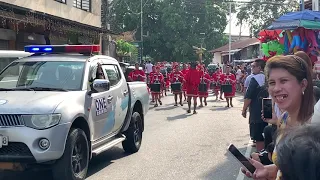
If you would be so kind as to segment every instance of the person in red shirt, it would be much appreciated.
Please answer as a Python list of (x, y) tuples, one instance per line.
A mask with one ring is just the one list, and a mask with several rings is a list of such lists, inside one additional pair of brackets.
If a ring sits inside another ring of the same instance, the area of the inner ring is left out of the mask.
[[(186, 101), (186, 86), (185, 79), (182, 85), (182, 89), (184, 97), (184, 101)], [(187, 64), (183, 64), (183, 68), (181, 72), (183, 73), (184, 77), (185, 77), (188, 71), (188, 67)]]
[(207, 106), (207, 102), (206, 100), (208, 96), (208, 91), (210, 87), (211, 78), (209, 74), (205, 71), (204, 67), (202, 67), (204, 66), (200, 67), (200, 72), (199, 70), (200, 76), (200, 83), (204, 83), (206, 84), (207, 90), (205, 91), (199, 91), (200, 107), (203, 107), (202, 99), (204, 99), (204, 103), (206, 107)]
[[(149, 73), (149, 88), (151, 83), (150, 84), (151, 80), (150, 80), (153, 75), (156, 71), (156, 66), (153, 66), (152, 68), (152, 72)], [(152, 102), (151, 100), (152, 103), (156, 101), (155, 100), (154, 95), (152, 95)]]
[(229, 65), (227, 65), (226, 68), (226, 73), (222, 74), (221, 79), (222, 84), (229, 84), (227, 83), (231, 84), (232, 88), (232, 92), (224, 92), (224, 95), (227, 101), (227, 106), (225, 107), (229, 107), (230, 104), (232, 108), (233, 106), (232, 99), (235, 95), (236, 89), (236, 76), (235, 78), (234, 74), (230, 73), (231, 69)]
[(193, 111), (194, 109), (193, 114), (196, 114), (197, 101), (198, 93), (198, 89), (200, 81), (200, 77), (199, 72), (196, 68), (197, 64), (195, 63), (191, 63), (190, 68), (188, 72), (185, 77), (187, 91), (188, 107), (187, 113), (190, 113), (191, 111), (191, 100), (193, 97), (194, 106)]
[[(219, 85), (221, 85), (220, 78), (221, 74), (218, 67), (217, 69), (216, 67), (216, 71), (212, 74), (212, 81), (215, 85), (214, 88), (214, 92), (216, 96), (216, 100), (218, 100), (219, 92), (221, 90), (221, 86)], [(222, 100), (222, 95), (220, 97)], [(219, 93), (222, 94), (222, 91)]]
[(146, 76), (144, 72), (144, 71), (139, 69), (139, 63), (136, 63), (135, 66), (135, 70), (131, 71), (128, 76), (129, 80), (132, 81), (140, 81), (145, 82)]
[[(181, 83), (179, 84), (182, 85), (184, 78), (183, 72), (179, 71), (179, 67), (180, 66), (176, 65), (173, 67), (173, 71), (170, 75), (170, 80), (171, 84), (177, 83)], [(178, 98), (177, 97), (179, 94), (180, 104), (182, 106), (183, 106), (182, 99), (182, 91), (181, 87), (182, 89), (181, 85), (179, 90), (176, 90), (172, 89), (172, 93), (174, 94), (175, 105), (173, 106), (178, 106), (177, 101)]]
[[(150, 83), (153, 84), (159, 83), (160, 84), (164, 81), (164, 77), (163, 76), (160, 72), (160, 67), (156, 67), (156, 71), (151, 75), (153, 76), (150, 76)], [(160, 93), (161, 95), (161, 89), (160, 87), (159, 91), (151, 91), (151, 93), (154, 98), (156, 105), (155, 103), (154, 107), (158, 107), (158, 101), (160, 105), (162, 105), (161, 98)]]

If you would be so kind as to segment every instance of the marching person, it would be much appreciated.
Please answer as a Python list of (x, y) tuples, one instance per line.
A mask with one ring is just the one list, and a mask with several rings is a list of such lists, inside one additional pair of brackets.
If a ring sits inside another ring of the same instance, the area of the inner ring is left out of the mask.
[(164, 80), (163, 78), (163, 82), (161, 82), (161, 96), (164, 97), (164, 95), (167, 96), (166, 91), (166, 82), (168, 78), (168, 74), (166, 69), (163, 65), (162, 63), (161, 67), (158, 68), (161, 69), (161, 75), (162, 73)]
[(163, 83), (164, 79), (163, 75), (160, 72), (160, 66), (159, 68), (157, 65), (156, 70), (153, 74), (152, 72), (152, 76), (150, 76), (150, 82), (152, 87), (155, 84), (159, 84), (159, 89), (158, 87), (155, 91), (153, 88), (151, 92), (153, 99), (154, 97), (155, 103), (154, 107), (158, 107), (158, 101), (160, 105), (162, 105), (161, 98), (160, 93), (161, 95), (161, 84)]
[(222, 94), (220, 83), (220, 78), (221, 74), (220, 73), (219, 68), (216, 68), (216, 70), (212, 75), (212, 80), (215, 85), (214, 88), (214, 92), (216, 97), (216, 101), (217, 99), (218, 101), (219, 91), (221, 91), (220, 93)]
[(235, 95), (236, 87), (236, 78), (233, 73), (232, 75), (230, 72), (230, 70), (231, 70), (229, 65), (227, 65), (226, 68), (226, 73), (222, 74), (221, 79), (222, 84), (225, 85), (231, 85), (231, 92), (224, 92), (224, 96), (225, 96), (227, 102), (227, 106), (225, 107), (229, 107), (231, 105), (232, 108), (233, 106), (232, 99)]
[(144, 71), (139, 69), (139, 63), (136, 63), (135, 66), (135, 70), (131, 71), (128, 76), (129, 80), (132, 81), (140, 81), (145, 82), (146, 77)]
[(200, 78), (199, 71), (196, 69), (197, 65), (196, 63), (191, 63), (190, 66), (190, 68), (187, 74), (186, 75), (185, 80), (186, 82), (188, 107), (187, 113), (190, 113), (191, 111), (191, 101), (193, 97), (194, 106), (193, 110), (193, 114), (196, 114), (197, 101), (198, 93), (198, 87), (200, 82)]
[[(188, 72), (188, 68), (187, 64), (183, 64), (183, 68), (181, 72), (183, 73), (184, 77), (185, 77)], [(186, 84), (184, 80), (183, 84), (182, 89), (184, 97), (184, 101), (186, 101)]]
[[(152, 70), (149, 74), (149, 88), (151, 84), (151, 79), (150, 81), (151, 77), (153, 77), (153, 75), (156, 71), (156, 66), (152, 66)], [(150, 102), (154, 103), (155, 102), (155, 98), (153, 94), (152, 97), (152, 101)]]
[[(182, 92), (181, 85), (184, 79), (184, 76), (182, 72), (180, 70), (179, 72), (179, 67), (180, 66), (176, 65), (173, 67), (173, 71), (170, 75), (170, 79), (172, 87), (171, 88), (172, 92), (174, 95), (175, 105), (173, 106), (178, 106), (177, 101), (178, 98), (177, 97), (179, 94), (180, 104), (182, 106), (183, 106), (182, 99)], [(180, 85), (180, 87), (175, 87), (172, 85), (174, 84), (178, 86)], [(176, 88), (178, 89), (175, 89)]]
[(211, 80), (210, 76), (205, 70), (203, 66), (201, 66), (200, 69), (199, 73), (200, 75), (200, 84), (203, 83), (206, 85), (206, 89), (201, 90), (200, 88), (199, 92), (200, 106), (198, 107), (203, 107), (202, 99), (203, 100), (204, 98), (204, 102), (205, 106), (207, 106), (207, 102), (206, 100), (208, 96), (208, 92), (210, 85), (210, 81), (211, 83), (210, 78)]

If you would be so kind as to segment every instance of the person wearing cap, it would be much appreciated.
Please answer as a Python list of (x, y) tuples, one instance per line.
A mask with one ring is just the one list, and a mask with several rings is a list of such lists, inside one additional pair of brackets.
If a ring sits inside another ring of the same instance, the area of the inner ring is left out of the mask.
[[(180, 70), (179, 72), (179, 67), (177, 64), (173, 66), (173, 71), (170, 75), (170, 79), (171, 83), (181, 83), (179, 84), (181, 85), (184, 79), (184, 76), (182, 72)], [(172, 93), (174, 94), (174, 98), (175, 102), (174, 106), (178, 106), (177, 101), (178, 98), (177, 97), (179, 94), (180, 104), (182, 106), (183, 106), (182, 99), (182, 91), (181, 86), (180, 86), (180, 90), (173, 90), (172, 88)]]
[(190, 113), (191, 111), (191, 103), (192, 97), (194, 103), (193, 114), (196, 114), (197, 100), (197, 98), (199, 94), (198, 89), (200, 82), (200, 75), (198, 70), (196, 69), (197, 65), (196, 63), (191, 63), (190, 66), (190, 68), (188, 72), (185, 77), (186, 86), (187, 90), (187, 94), (188, 108), (187, 113)]
[(135, 66), (135, 70), (131, 71), (129, 74), (128, 78), (132, 81), (140, 81), (145, 82), (146, 76), (144, 72), (144, 71), (139, 69), (139, 63), (136, 63)]
[[(150, 83), (153, 84), (157, 83), (161, 84), (164, 80), (164, 78), (162, 74), (160, 72), (160, 67), (158, 66), (157, 65), (156, 70), (153, 74), (152, 72), (152, 76), (150, 76)], [(161, 95), (161, 88), (160, 91), (151, 91), (152, 96), (154, 99), (155, 103), (154, 107), (158, 107), (158, 101), (160, 105), (162, 105), (161, 98), (160, 93)]]
[(211, 78), (210, 76), (205, 70), (204, 66), (201, 66), (200, 69), (199, 74), (200, 72), (200, 82), (202, 82), (206, 84), (207, 90), (202, 92), (201, 91), (199, 92), (200, 106), (198, 107), (203, 107), (203, 105), (202, 101), (204, 98), (204, 102), (205, 106), (207, 106), (207, 102), (206, 100), (208, 96), (208, 91), (210, 87)]

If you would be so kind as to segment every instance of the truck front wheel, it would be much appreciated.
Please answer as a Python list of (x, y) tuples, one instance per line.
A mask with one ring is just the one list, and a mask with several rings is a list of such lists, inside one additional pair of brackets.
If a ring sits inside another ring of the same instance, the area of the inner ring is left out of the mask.
[(123, 149), (128, 153), (133, 153), (137, 152), (140, 148), (142, 141), (142, 119), (139, 113), (138, 112), (134, 112), (132, 115), (130, 124), (128, 130), (124, 132), (125, 137), (126, 135), (126, 140), (122, 142)]
[(86, 177), (87, 172), (88, 168), (89, 158), (89, 150), (88, 141), (86, 135), (83, 130), (79, 129), (76, 129), (72, 128), (69, 133), (66, 144), (64, 153), (62, 157), (54, 164), (52, 169), (53, 173), (53, 176), (55, 180), (84, 180)]

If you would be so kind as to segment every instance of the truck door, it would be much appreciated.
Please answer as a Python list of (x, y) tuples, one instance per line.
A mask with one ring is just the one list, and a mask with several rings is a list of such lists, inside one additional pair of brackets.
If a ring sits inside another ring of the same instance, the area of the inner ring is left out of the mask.
[[(108, 117), (111, 111), (113, 98), (112, 97), (112, 91), (98, 92), (94, 92), (94, 89), (91, 95), (91, 101), (92, 99), (90, 115), (93, 122), (94, 130), (93, 135), (95, 140), (99, 139), (111, 133), (114, 125), (114, 119)], [(92, 73), (90, 80), (88, 80), (92, 82), (95, 79), (107, 79), (107, 76), (103, 70), (101, 65), (96, 64), (96, 68)]]
[(110, 64), (108, 65), (103, 65), (103, 68), (110, 82), (110, 92), (112, 92), (113, 99), (111, 111), (108, 117), (114, 119), (114, 125), (112, 131), (113, 132), (119, 130), (124, 122), (128, 107), (129, 95), (127, 84), (124, 76), (121, 72), (121, 70), (119, 66), (115, 64)]

